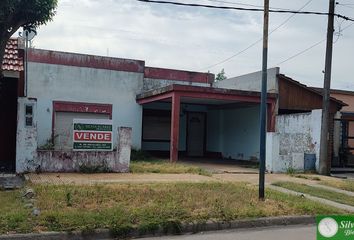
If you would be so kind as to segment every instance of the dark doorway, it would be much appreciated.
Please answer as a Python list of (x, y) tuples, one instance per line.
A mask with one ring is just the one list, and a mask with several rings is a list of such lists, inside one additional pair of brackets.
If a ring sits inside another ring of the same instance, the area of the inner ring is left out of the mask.
[(205, 131), (206, 123), (205, 125), (206, 115), (205, 113), (192, 112), (188, 112), (187, 127), (188, 125), (187, 132), (187, 155), (191, 157), (200, 157), (204, 156), (205, 146)]
[(0, 111), (1, 109), (0, 118), (0, 172), (14, 173), (16, 169), (16, 145), (17, 123), (17, 102), (18, 80), (15, 78), (3, 78), (0, 82)]
[(354, 119), (341, 119), (335, 121), (340, 121), (341, 129), (340, 139), (339, 158), (339, 162), (336, 163), (338, 164), (332, 164), (332, 167), (337, 167), (350, 168), (354, 167)]

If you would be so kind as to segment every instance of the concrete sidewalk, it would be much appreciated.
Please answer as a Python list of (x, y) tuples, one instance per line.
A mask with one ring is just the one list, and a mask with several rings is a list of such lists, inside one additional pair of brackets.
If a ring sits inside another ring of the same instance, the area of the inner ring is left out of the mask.
[(274, 190), (285, 193), (286, 194), (290, 194), (294, 195), (301, 196), (308, 199), (324, 204), (330, 206), (347, 211), (348, 212), (354, 212), (354, 207), (352, 206), (336, 202), (322, 198), (313, 196), (312, 195), (299, 192), (276, 186), (272, 185), (268, 185), (268, 187)]

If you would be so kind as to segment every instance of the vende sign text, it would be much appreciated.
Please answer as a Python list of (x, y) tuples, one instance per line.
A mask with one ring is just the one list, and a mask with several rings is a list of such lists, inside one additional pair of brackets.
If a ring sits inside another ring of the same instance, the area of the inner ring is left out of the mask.
[(79, 151), (112, 151), (113, 147), (113, 143), (112, 141), (113, 137), (112, 126), (112, 120), (100, 119), (73, 119), (73, 149)]

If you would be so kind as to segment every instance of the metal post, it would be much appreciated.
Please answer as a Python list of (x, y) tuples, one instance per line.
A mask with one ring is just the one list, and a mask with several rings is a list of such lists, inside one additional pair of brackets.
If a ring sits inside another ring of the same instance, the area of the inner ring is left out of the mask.
[(27, 97), (27, 88), (28, 72), (28, 40), (29, 30), (27, 29), (24, 30), (25, 36), (25, 71), (24, 88), (24, 96)]
[(267, 69), (268, 47), (268, 35), (269, 13), (269, 0), (264, 0), (264, 16), (263, 39), (263, 48), (262, 71), (262, 85), (261, 100), (260, 123), (260, 152), (259, 187), (259, 199), (264, 201), (265, 195), (265, 168), (266, 146), (266, 127), (267, 121), (266, 117), (267, 109)]
[(174, 93), (172, 97), (171, 116), (171, 125), (170, 154), (170, 162), (176, 162), (178, 159), (179, 132), (180, 116), (180, 96), (178, 93)]
[(329, 5), (328, 29), (327, 32), (327, 44), (326, 51), (325, 70), (324, 82), (323, 97), (322, 119), (321, 132), (320, 149), (319, 168), (319, 173), (323, 175), (328, 175), (330, 171), (330, 168), (328, 164), (328, 141), (329, 133), (328, 129), (329, 121), (330, 96), (331, 73), (332, 67), (333, 38), (334, 32), (334, 18), (335, 4), (335, 0), (330, 0)]

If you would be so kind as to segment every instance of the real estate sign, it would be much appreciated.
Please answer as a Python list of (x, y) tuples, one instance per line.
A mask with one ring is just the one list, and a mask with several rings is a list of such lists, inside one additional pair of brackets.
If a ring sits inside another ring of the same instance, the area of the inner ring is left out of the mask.
[(73, 150), (80, 151), (113, 151), (113, 134), (112, 130), (113, 130), (112, 120), (102, 119), (73, 119)]
[(354, 215), (341, 215), (337, 216), (318, 216), (316, 217), (317, 227), (317, 240), (353, 240), (354, 238)]

